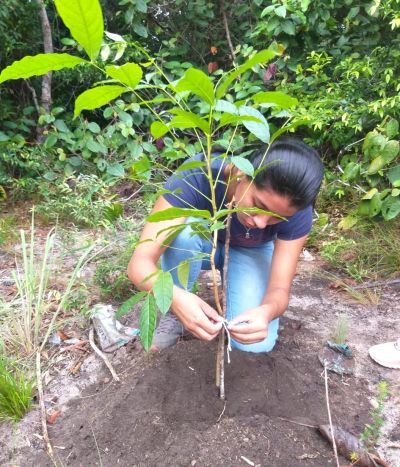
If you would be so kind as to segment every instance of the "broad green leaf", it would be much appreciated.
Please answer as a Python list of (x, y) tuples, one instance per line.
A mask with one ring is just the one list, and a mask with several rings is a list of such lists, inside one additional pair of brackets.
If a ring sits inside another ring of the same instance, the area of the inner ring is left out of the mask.
[(95, 60), (98, 55), (102, 43), (104, 27), (102, 11), (99, 0), (54, 0), (58, 12), (64, 23), (70, 31), (72, 36), (80, 45), (84, 49), (91, 60)]
[(188, 285), (189, 276), (190, 270), (190, 265), (188, 261), (184, 259), (178, 266), (177, 271), (177, 275), (180, 283), (183, 288), (187, 289)]
[(121, 66), (108, 66), (105, 68), (107, 75), (117, 80), (133, 89), (136, 87), (142, 78), (143, 74), (142, 70), (140, 66), (134, 63), (127, 63)]
[(362, 198), (364, 200), (369, 200), (373, 198), (374, 195), (378, 193), (378, 190), (375, 188), (373, 188), (367, 192)]
[(398, 216), (400, 213), (400, 198), (398, 195), (397, 197), (389, 196), (383, 201), (382, 206), (382, 214), (385, 220), (391, 220)]
[(232, 156), (230, 160), (240, 171), (249, 176), (252, 177), (254, 176), (254, 168), (250, 161), (240, 156)]
[(395, 159), (399, 152), (400, 145), (399, 141), (391, 140), (390, 139), (385, 145), (382, 150), (381, 154), (386, 164), (391, 162), (394, 158)]
[(295, 26), (293, 22), (289, 20), (285, 21), (284, 21), (282, 25), (281, 24), (282, 29), (286, 34), (291, 35), (295, 35), (296, 31), (296, 30)]
[(157, 305), (159, 309), (162, 314), (166, 314), (168, 311), (172, 303), (173, 287), (173, 281), (171, 273), (169, 272), (160, 271), (152, 289), (155, 299)]
[(218, 211), (214, 217), (216, 220), (226, 216), (231, 213), (240, 212), (244, 212), (250, 214), (258, 214), (275, 217), (284, 221), (287, 219), (271, 211), (267, 211), (259, 208), (253, 207), (251, 208), (243, 208), (223, 209)]
[(202, 130), (206, 134), (210, 134), (210, 127), (208, 123), (197, 115), (191, 112), (186, 111), (179, 109), (173, 109), (169, 111), (176, 115), (170, 122), (170, 126), (172, 127), (184, 129), (189, 128), (198, 128)]
[(271, 135), (270, 144), (271, 144), (280, 136), (285, 133), (297, 128), (299, 126), (306, 125), (310, 122), (306, 119), (299, 119), (279, 129)]
[(251, 133), (263, 142), (268, 143), (270, 139), (269, 125), (263, 115), (257, 110), (251, 107), (241, 106), (239, 109), (239, 114), (242, 116), (246, 115), (247, 116), (251, 116), (261, 120), (261, 123), (257, 122), (253, 122), (244, 120), (243, 124), (247, 129)]
[(153, 338), (156, 322), (157, 313), (155, 300), (153, 294), (149, 293), (146, 298), (142, 306), (140, 314), (140, 338), (144, 348), (146, 352), (150, 349)]
[(379, 193), (375, 193), (370, 199), (363, 199), (360, 203), (356, 212), (360, 215), (369, 217), (373, 217), (379, 213), (381, 209), (382, 205), (382, 201)]
[(220, 99), (216, 101), (215, 107), (215, 111), (220, 112), (226, 112), (231, 114), (236, 115), (238, 114), (238, 110), (236, 106), (232, 103), (228, 101)]
[(101, 132), (101, 129), (99, 125), (95, 122), (90, 122), (87, 127), (92, 133), (96, 133), (96, 134)]
[(4, 81), (43, 75), (51, 71), (56, 71), (65, 68), (72, 68), (83, 63), (88, 63), (84, 59), (63, 53), (61, 54), (52, 53), (48, 54), (40, 54), (33, 56), (26, 56), (22, 59), (14, 62), (9, 66), (2, 70), (0, 77), (0, 83), (4, 82)]
[(400, 165), (397, 165), (389, 170), (387, 173), (387, 177), (392, 185), (395, 187), (400, 187)]
[(128, 89), (122, 86), (112, 85), (106, 86), (101, 86), (90, 89), (84, 92), (78, 96), (75, 102), (74, 115), (74, 119), (84, 110), (92, 110), (100, 107), (108, 103), (119, 96), (123, 93)]
[(357, 224), (358, 220), (358, 219), (356, 216), (352, 215), (348, 215), (341, 220), (338, 225), (339, 229), (348, 230), (355, 226)]
[(151, 124), (150, 129), (150, 131), (152, 135), (155, 139), (161, 138), (163, 136), (169, 131), (169, 127), (163, 123), (159, 121), (155, 121)]
[(399, 123), (398, 121), (394, 119), (390, 119), (388, 123), (385, 125), (385, 129), (387, 137), (390, 139), (398, 135), (399, 131)]
[(247, 116), (241, 116), (228, 113), (225, 113), (221, 115), (220, 124), (218, 127), (218, 129), (224, 126), (234, 124), (241, 124), (245, 121), (255, 122), (260, 123), (262, 122), (259, 118), (246, 115)]
[(201, 161), (189, 161), (185, 162), (176, 169), (176, 172), (194, 169), (194, 168), (205, 167), (206, 165), (206, 163)]
[(265, 92), (260, 92), (254, 95), (252, 98), (255, 103), (265, 103), (272, 104), (280, 108), (284, 109), (288, 109), (297, 105), (298, 101), (296, 98), (291, 97), (283, 92), (267, 91)]
[(198, 96), (205, 101), (211, 105), (213, 104), (215, 99), (214, 92), (214, 88), (212, 83), (209, 77), (202, 71), (194, 68), (189, 68), (186, 72), (176, 85), (176, 89), (178, 92), (185, 91), (189, 91)]
[(282, 6), (277, 7), (274, 11), (276, 15), (282, 18), (285, 18), (286, 16), (286, 11), (287, 13), (286, 7), (282, 5)]
[(117, 164), (112, 164), (108, 165), (107, 170), (108, 171), (106, 171), (108, 175), (116, 177), (123, 177), (125, 174), (125, 170), (122, 164), (116, 163)]
[(162, 221), (175, 219), (179, 218), (194, 217), (198, 217), (207, 219), (211, 218), (210, 212), (206, 210), (200, 210), (184, 208), (168, 208), (168, 209), (150, 214), (147, 218), (147, 222), (158, 222)]
[(118, 319), (124, 315), (132, 311), (133, 307), (146, 296), (148, 292), (144, 291), (140, 291), (135, 295), (124, 302), (123, 302), (121, 306), (120, 306), (115, 314), (116, 319)]
[(235, 70), (228, 73), (218, 87), (216, 92), (216, 96), (219, 100), (223, 96), (229, 87), (232, 82), (240, 75), (249, 69), (260, 63), (265, 63), (271, 60), (276, 54), (276, 52), (271, 50), (264, 50), (257, 53), (251, 58), (246, 62)]
[(379, 154), (384, 145), (386, 144), (387, 140), (384, 136), (373, 131), (368, 133), (365, 138), (362, 148), (364, 153), (371, 159), (375, 156)]
[(382, 155), (377, 155), (379, 156), (375, 157), (369, 166), (367, 170), (367, 174), (371, 175), (376, 173), (383, 168), (386, 164), (386, 163)]

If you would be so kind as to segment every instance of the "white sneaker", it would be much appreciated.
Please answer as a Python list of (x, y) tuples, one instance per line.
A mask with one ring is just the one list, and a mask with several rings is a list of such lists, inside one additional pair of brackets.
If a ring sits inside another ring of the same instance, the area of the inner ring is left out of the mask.
[(400, 339), (396, 340), (398, 341), (380, 344), (373, 346), (369, 349), (369, 354), (371, 358), (379, 364), (385, 367), (396, 369), (400, 369)]

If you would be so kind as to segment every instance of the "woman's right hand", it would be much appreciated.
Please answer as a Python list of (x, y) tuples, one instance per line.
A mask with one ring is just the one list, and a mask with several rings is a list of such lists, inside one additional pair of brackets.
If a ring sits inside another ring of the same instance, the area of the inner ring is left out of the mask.
[(217, 312), (217, 311), (196, 295), (174, 285), (174, 296), (172, 306), (172, 310), (183, 326), (195, 336), (202, 340), (209, 341), (215, 338), (220, 332), (222, 328), (222, 318)]

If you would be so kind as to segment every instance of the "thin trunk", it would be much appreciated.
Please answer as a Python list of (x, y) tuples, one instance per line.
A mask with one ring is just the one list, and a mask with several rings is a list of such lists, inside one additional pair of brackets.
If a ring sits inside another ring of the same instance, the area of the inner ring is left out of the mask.
[[(40, 17), (42, 30), (44, 53), (53, 53), (53, 46), (51, 29), (48, 17), (43, 0), (35, 0), (39, 8)], [(42, 77), (42, 88), (40, 105), (44, 113), (49, 113), (51, 108), (52, 100), (51, 90), (52, 76), (52, 71)], [(37, 134), (36, 136), (37, 142), (42, 142), (44, 137), (43, 135), (44, 127), (37, 127)]]
[(227, 40), (231, 55), (231, 57), (233, 65), (235, 65), (236, 57), (234, 49), (231, 38), (229, 26), (227, 16), (226, 14), (224, 0), (221, 0), (221, 12), (223, 19), (224, 26)]

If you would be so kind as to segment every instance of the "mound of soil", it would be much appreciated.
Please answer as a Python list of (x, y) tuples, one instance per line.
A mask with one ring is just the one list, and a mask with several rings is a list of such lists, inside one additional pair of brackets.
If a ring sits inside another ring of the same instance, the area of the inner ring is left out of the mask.
[[(313, 343), (317, 337), (298, 329), (299, 323), (286, 318), (276, 350), (264, 356), (232, 351), (231, 364), (226, 367), (226, 403), (218, 399), (215, 384), (215, 345), (194, 340), (180, 343), (177, 347), (152, 356), (144, 356), (140, 371), (133, 375), (126, 374), (122, 382), (89, 388), (87, 393), (94, 395), (73, 400), (64, 416), (50, 429), (52, 445), (63, 447), (55, 450), (62, 464), (72, 466), (113, 465), (130, 466), (239, 466), (248, 465), (248, 460), (256, 465), (271, 465), (285, 467), (335, 465), (331, 448), (317, 433), (315, 429), (298, 424), (316, 425), (327, 423), (324, 379)], [(361, 432), (366, 421), (369, 407), (365, 380), (352, 378), (346, 382), (340, 376), (330, 375), (329, 381), (332, 412), (334, 423), (357, 433)], [(45, 453), (39, 453), (29, 465), (51, 465)]]

